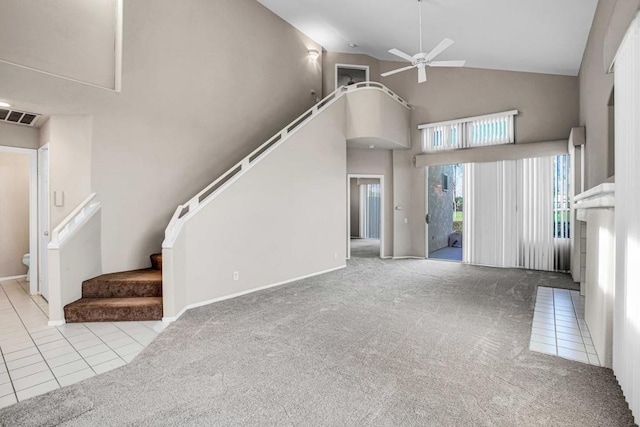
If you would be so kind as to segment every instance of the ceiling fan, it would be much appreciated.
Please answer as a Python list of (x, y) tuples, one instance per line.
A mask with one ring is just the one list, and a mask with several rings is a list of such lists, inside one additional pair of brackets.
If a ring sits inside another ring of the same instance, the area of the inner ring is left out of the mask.
[(388, 52), (401, 58), (413, 64), (411, 65), (380, 74), (383, 78), (397, 73), (415, 68), (418, 68), (418, 83), (422, 83), (427, 81), (426, 71), (426, 67), (463, 67), (467, 61), (462, 60), (442, 61), (433, 61), (434, 58), (454, 43), (453, 40), (446, 38), (442, 41), (432, 50), (428, 53), (423, 52), (422, 29), (422, 0), (418, 0), (419, 6), (419, 24), (420, 52), (412, 56), (398, 49), (390, 49)]

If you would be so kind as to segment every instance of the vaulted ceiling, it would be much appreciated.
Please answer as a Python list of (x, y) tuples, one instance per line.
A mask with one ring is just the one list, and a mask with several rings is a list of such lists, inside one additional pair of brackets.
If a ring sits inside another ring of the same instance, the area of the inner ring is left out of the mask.
[[(467, 67), (572, 75), (577, 76), (598, 0), (422, 0), (424, 50), (428, 51), (447, 36), (456, 43), (437, 58), (440, 60), (467, 59)], [(257, 0), (331, 52), (364, 53), (379, 59), (398, 60), (387, 52), (390, 48), (398, 48), (412, 54), (419, 51), (419, 1), (413, 0)]]

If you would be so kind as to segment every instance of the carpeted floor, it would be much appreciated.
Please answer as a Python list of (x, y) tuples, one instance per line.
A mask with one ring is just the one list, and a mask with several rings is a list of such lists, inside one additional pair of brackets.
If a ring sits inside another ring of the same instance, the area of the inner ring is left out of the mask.
[(351, 257), (360, 258), (380, 258), (380, 247), (381, 241), (378, 239), (356, 239), (352, 238), (350, 242), (351, 242)]
[(536, 285), (574, 287), (567, 275), (418, 260), (383, 261), (375, 258), (352, 259), (347, 269), (189, 311), (167, 329), (129, 365), (85, 381), (15, 405), (0, 411), (1, 426), (53, 425), (80, 426), (139, 425), (317, 425), (358, 426), (362, 425), (507, 426), (625, 426), (634, 424), (620, 390), (610, 370), (528, 351)]

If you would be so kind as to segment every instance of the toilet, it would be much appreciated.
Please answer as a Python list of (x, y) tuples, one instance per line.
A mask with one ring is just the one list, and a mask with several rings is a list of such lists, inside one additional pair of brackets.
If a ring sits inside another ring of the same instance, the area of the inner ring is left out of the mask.
[(30, 253), (28, 253), (23, 255), (22, 262), (28, 268), (26, 276), (26, 281), (30, 281)]

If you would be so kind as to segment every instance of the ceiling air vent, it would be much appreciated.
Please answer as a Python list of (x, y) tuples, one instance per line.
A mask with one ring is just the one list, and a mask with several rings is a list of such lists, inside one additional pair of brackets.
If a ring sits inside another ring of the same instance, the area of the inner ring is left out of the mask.
[(0, 108), (0, 121), (2, 121), (28, 126), (34, 126), (37, 122), (41, 115), (38, 114), (8, 109), (4, 109)]

